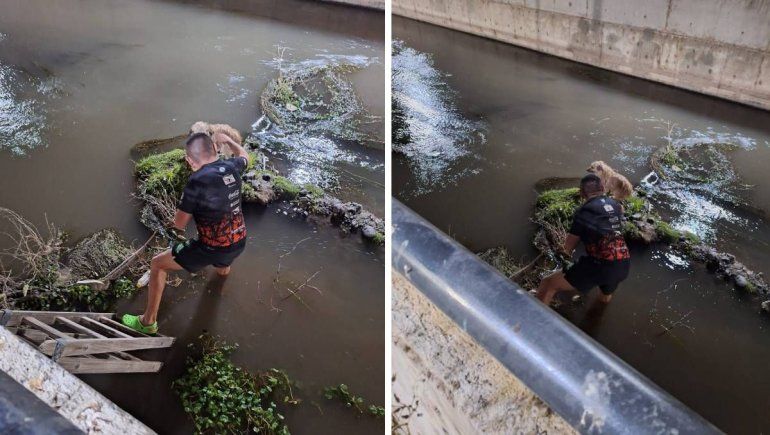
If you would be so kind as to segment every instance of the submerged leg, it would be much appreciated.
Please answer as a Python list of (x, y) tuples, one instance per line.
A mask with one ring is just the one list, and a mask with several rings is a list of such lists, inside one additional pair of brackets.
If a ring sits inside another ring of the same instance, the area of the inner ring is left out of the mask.
[(142, 316), (141, 321), (144, 325), (150, 325), (156, 322), (161, 299), (166, 283), (168, 271), (179, 270), (183, 268), (174, 260), (170, 248), (154, 257), (151, 262), (151, 269), (148, 295), (146, 308)]
[(564, 273), (559, 271), (552, 274), (542, 279), (537, 291), (537, 298), (541, 300), (544, 304), (549, 305), (556, 294), (563, 291), (577, 291), (564, 277)]

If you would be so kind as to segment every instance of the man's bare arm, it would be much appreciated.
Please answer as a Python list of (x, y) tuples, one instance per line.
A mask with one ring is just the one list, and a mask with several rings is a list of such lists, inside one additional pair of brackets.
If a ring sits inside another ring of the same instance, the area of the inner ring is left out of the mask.
[(222, 133), (217, 133), (214, 138), (215, 142), (221, 145), (221, 143), (226, 143), (229, 147), (233, 154), (238, 157), (243, 157), (250, 163), (250, 157), (248, 153), (242, 145), (233, 140), (228, 136)]
[(183, 233), (185, 230), (193, 215), (180, 210), (176, 210), (173, 227)]
[(579, 242), (580, 242), (580, 238), (578, 236), (568, 233), (565, 240), (564, 247), (564, 251), (567, 255), (571, 257)]

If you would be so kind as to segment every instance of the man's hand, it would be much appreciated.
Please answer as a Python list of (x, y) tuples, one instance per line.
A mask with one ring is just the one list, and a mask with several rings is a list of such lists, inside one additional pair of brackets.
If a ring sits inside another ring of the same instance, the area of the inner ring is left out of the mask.
[(231, 140), (229, 136), (223, 133), (213, 133), (215, 134), (211, 138), (217, 146), (221, 146), (227, 144), (229, 145)]
[(248, 153), (242, 145), (237, 143), (224, 133), (215, 133), (212, 139), (220, 148), (224, 144), (228, 145), (233, 155), (237, 157), (242, 157), (246, 159), (248, 164), (250, 157)]
[(185, 242), (187, 239), (183, 230), (176, 228), (172, 227), (168, 227), (166, 230), (168, 237), (172, 240), (180, 242)]

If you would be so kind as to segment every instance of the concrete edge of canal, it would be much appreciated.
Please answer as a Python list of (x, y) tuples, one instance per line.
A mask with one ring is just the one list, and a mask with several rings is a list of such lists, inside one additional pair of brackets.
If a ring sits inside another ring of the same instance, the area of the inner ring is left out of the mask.
[(416, 411), (407, 419), (402, 419), (412, 433), (504, 433), (515, 427), (518, 433), (577, 433), (562, 418), (555, 413), (529, 389), (400, 274), (392, 273), (392, 330), (393, 409), (416, 402)]
[(770, 0), (664, 0), (645, 2), (626, 0), (603, 2), (599, 0), (556, 0), (549, 2), (470, 0), (392, 0), (393, 14), (489, 38), (571, 60), (764, 109), (770, 111)]
[[(0, 327), (0, 369), (71, 423), (75, 427), (86, 433), (125, 434), (155, 434), (152, 430), (72, 374), (17, 337), (4, 327)], [(43, 427), (35, 427), (35, 433), (46, 433)], [(126, 394), (145, 394), (149, 392), (131, 391)], [(47, 433), (61, 433), (58, 429)]]
[(385, 9), (385, 0), (321, 0), (329, 3), (336, 3), (340, 4), (357, 6), (365, 8), (374, 9), (384, 11)]

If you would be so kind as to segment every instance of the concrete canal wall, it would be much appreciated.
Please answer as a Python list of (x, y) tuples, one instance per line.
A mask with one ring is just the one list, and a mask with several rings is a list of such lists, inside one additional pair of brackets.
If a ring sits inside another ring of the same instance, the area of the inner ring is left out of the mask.
[(497, 0), (392, 0), (392, 10), (394, 14), (501, 41), (587, 64), (770, 110), (770, 0)]

